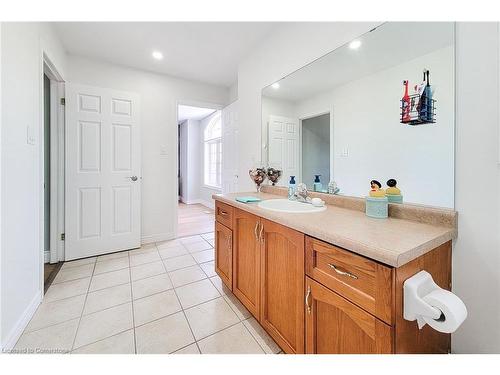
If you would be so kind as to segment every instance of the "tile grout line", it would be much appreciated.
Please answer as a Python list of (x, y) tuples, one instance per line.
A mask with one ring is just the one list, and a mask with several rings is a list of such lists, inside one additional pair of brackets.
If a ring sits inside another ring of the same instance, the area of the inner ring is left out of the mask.
[(97, 258), (95, 262), (94, 261), (94, 266), (91, 275), (91, 279), (89, 283), (82, 308), (77, 327), (73, 341), (70, 351), (71, 352), (74, 348), (76, 340), (80, 326), (87, 299), (90, 287), (92, 280), (93, 275), (97, 261)]
[[(133, 290), (132, 281), (132, 277), (131, 273), (132, 273), (130, 265), (130, 252), (128, 253), (129, 267), (130, 288), (131, 296), (131, 300), (132, 320), (133, 337), (134, 341), (134, 354), (137, 354), (137, 342), (136, 338), (135, 321), (134, 301)], [(156, 247), (156, 243), (155, 245), (155, 249)]]
[[(180, 307), (185, 320), (186, 320), (187, 323), (191, 333), (193, 340), (196, 345), (199, 352), (200, 354), (201, 352), (201, 350), (200, 349), (193, 331), (183, 307), (180, 300), (175, 287), (174, 286), (173, 290)], [(166, 266), (162, 263), (166, 273), (170, 279), (170, 276), (166, 270)], [(172, 280), (170, 280), (172, 284), (173, 286)], [(180, 348), (175, 351), (182, 349)]]

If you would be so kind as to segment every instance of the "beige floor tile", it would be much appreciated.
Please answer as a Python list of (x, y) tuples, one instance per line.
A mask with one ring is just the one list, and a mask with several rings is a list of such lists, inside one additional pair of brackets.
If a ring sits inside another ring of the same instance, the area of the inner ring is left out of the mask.
[(167, 271), (172, 271), (187, 267), (192, 266), (197, 264), (193, 257), (189, 254), (185, 254), (187, 255), (182, 255), (177, 257), (166, 259), (164, 261), (165, 267)]
[(51, 302), (43, 302), (38, 308), (26, 329), (25, 332), (31, 331), (46, 327), (80, 317), (85, 300), (86, 295), (81, 295)]
[(146, 244), (141, 247), (136, 249), (130, 250), (128, 252), (130, 256), (135, 255), (145, 254), (145, 253), (157, 251), (156, 245), (153, 243), (149, 244)]
[(207, 240), (208, 243), (213, 247), (215, 247), (215, 239), (211, 239)]
[(130, 255), (130, 265), (132, 266), (136, 266), (148, 263), (156, 262), (161, 260), (158, 251), (148, 251), (150, 252), (133, 255)]
[(211, 248), (210, 249), (198, 252), (192, 253), (192, 255), (198, 264), (199, 263), (203, 263), (207, 262), (214, 261), (215, 255), (214, 250), (215, 249)]
[(196, 338), (198, 340), (234, 324), (239, 322), (238, 318), (223, 298), (217, 298), (217, 299), (209, 301), (186, 310), (185, 313)]
[(133, 281), (161, 274), (166, 272), (162, 261), (152, 263), (148, 263), (130, 268), (132, 280)]
[(280, 352), (281, 350), (280, 348), (274, 341), (265, 331), (256, 320), (256, 319), (252, 317), (242, 322), (248, 330), (264, 351), (268, 354), (275, 354)]
[(199, 252), (205, 250), (211, 249), (212, 247), (207, 241), (203, 240), (202, 240), (198, 242), (189, 243), (185, 244), (184, 245), (188, 251), (188, 252), (192, 253)]
[(119, 257), (121, 258), (117, 258), (99, 262), (96, 263), (94, 271), (94, 275), (97, 275), (102, 273), (115, 271), (117, 270), (124, 269), (129, 267), (129, 258), (127, 257)]
[(49, 353), (58, 354), (65, 353), (70, 351), (74, 340), (79, 321), (79, 317), (68, 321), (31, 332), (24, 333), (16, 344), (15, 349), (22, 351), (27, 350), (28, 353)]
[(217, 275), (213, 277), (210, 277), (210, 280), (221, 294), (223, 295), (227, 294), (231, 294), (231, 291), (227, 288), (218, 275)]
[(169, 274), (175, 288), (186, 284), (204, 279), (206, 276), (202, 269), (198, 265), (189, 267), (171, 272)]
[(172, 353), (173, 354), (200, 354), (200, 352), (197, 345), (196, 344), (192, 344), (188, 346), (178, 350)]
[(133, 328), (132, 303), (128, 303), (104, 310), (88, 315), (82, 317), (75, 340), (74, 349), (87, 345), (116, 334)]
[(179, 245), (175, 246), (164, 248), (159, 249), (159, 254), (162, 259), (166, 259), (180, 256), (184, 255), (189, 254), (188, 252), (183, 245)]
[(213, 261), (209, 261), (211, 262), (208, 262), (200, 264), (200, 266), (207, 276), (208, 277), (212, 277), (217, 275), (215, 271), (215, 262)]
[(203, 241), (203, 238), (199, 235), (195, 235), (191, 236), (183, 237), (179, 239), (181, 243), (185, 245), (186, 244)]
[(209, 232), (211, 233), (206, 233), (201, 235), (202, 238), (206, 240), (214, 239), (215, 237), (215, 236), (214, 232)]
[(74, 354), (135, 354), (134, 329), (126, 331), (91, 344), (81, 347), (77, 349), (72, 352)]
[(139, 299), (134, 301), (134, 319), (136, 327), (152, 321), (172, 314), (181, 310), (181, 306), (174, 291), (175, 290), (168, 290), (163, 292)]
[(76, 267), (89, 264), (94, 264), (96, 261), (96, 257), (93, 257), (89, 258), (85, 258), (72, 261), (64, 262), (62, 266), (61, 265), (61, 270), (65, 270), (69, 268)]
[(218, 332), (213, 335), (200, 340), (198, 344), (202, 354), (263, 354), (264, 352), (257, 342), (244, 326), (241, 322), (220, 332)]
[(131, 286), (129, 283), (99, 290), (88, 294), (85, 305), (83, 314), (86, 315), (118, 305), (131, 301)]
[(51, 285), (47, 291), (44, 296), (44, 302), (50, 302), (87, 293), (89, 286), (91, 278), (87, 276), (87, 278), (80, 279), (64, 282), (57, 284)]
[(68, 281), (89, 277), (92, 275), (94, 267), (94, 263), (73, 267), (68, 268), (59, 271), (52, 284), (55, 284)]
[(221, 296), (220, 294), (210, 281), (211, 280), (206, 279), (199, 281), (176, 288), (176, 292), (182, 306), (185, 309)]
[(158, 250), (174, 247), (182, 246), (182, 241), (181, 243), (180, 239), (176, 239), (172, 240), (166, 241), (156, 243), (156, 245)]
[(121, 252), (117, 252), (103, 255), (97, 257), (97, 263), (114, 259), (123, 258), (123, 257), (127, 257), (129, 256), (128, 251), (119, 251)]
[(222, 296), (236, 314), (240, 320), (244, 320), (252, 316), (251, 314), (246, 308), (236, 297), (233, 293), (229, 292)]
[(168, 274), (164, 273), (162, 274), (138, 280), (132, 282), (132, 289), (133, 299), (137, 299), (161, 292), (167, 290), (174, 288)]
[(194, 339), (188, 324), (182, 312), (174, 314), (136, 328), (136, 344), (138, 353), (171, 353), (194, 342)]
[(124, 269), (116, 271), (110, 272), (97, 275), (92, 278), (90, 287), (90, 291), (94, 291), (114, 286), (124, 284), (130, 282), (130, 273), (129, 269)]

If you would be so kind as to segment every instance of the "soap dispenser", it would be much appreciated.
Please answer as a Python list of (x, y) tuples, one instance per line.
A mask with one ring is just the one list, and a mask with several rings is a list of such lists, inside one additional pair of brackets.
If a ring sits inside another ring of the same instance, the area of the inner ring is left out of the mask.
[(295, 176), (290, 176), (290, 178), (288, 190), (288, 198), (290, 199), (295, 196), (294, 195), (296, 190), (296, 187)]
[(317, 192), (321, 192), (322, 190), (322, 185), (320, 180), (320, 176), (322, 175), (315, 175), (315, 178), (313, 186), (313, 190)]

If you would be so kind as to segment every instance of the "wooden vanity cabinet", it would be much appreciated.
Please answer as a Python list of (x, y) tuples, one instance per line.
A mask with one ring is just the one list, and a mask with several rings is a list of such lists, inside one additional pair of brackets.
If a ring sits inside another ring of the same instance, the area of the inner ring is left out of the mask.
[(232, 240), (232, 230), (217, 221), (215, 224), (215, 249), (216, 247), (215, 256), (215, 270), (225, 285), (232, 291), (232, 264), (233, 260), (232, 247), (233, 247)]
[(235, 209), (233, 215), (233, 270), (232, 291), (236, 296), (257, 320), (260, 315), (260, 273), (261, 267), (260, 262), (260, 241), (259, 237), (260, 225), (260, 218), (243, 210)]
[(260, 323), (286, 353), (304, 353), (304, 299), (303, 295), (304, 287), (304, 234), (262, 218), (261, 225), (263, 229), (261, 235), (261, 280), (260, 284), (261, 296), (261, 306)]
[(306, 326), (306, 353), (311, 354), (388, 354), (393, 352), (393, 331), (391, 327), (336, 293), (306, 276), (306, 312), (305, 316)]

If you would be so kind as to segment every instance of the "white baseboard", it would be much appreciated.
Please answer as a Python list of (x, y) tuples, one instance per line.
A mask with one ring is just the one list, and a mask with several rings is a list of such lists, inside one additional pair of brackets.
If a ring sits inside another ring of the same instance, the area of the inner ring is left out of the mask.
[(175, 238), (174, 234), (171, 232), (167, 232), (169, 233), (163, 233), (151, 235), (142, 236), (141, 239), (141, 244), (146, 244), (155, 242), (159, 242), (173, 239)]
[(49, 263), (50, 261), (50, 251), (44, 251), (44, 263)]
[(189, 205), (194, 204), (202, 204), (202, 200), (201, 199), (197, 199), (189, 200), (181, 199), (182, 203)]
[(42, 299), (42, 295), (37, 293), (33, 299), (24, 311), (19, 319), (9, 333), (5, 341), (1, 346), (3, 351), (7, 351), (13, 349), (15, 345), (24, 331), (34, 314)]

